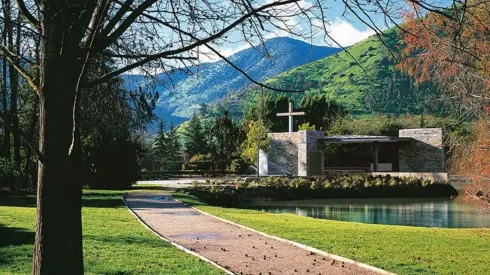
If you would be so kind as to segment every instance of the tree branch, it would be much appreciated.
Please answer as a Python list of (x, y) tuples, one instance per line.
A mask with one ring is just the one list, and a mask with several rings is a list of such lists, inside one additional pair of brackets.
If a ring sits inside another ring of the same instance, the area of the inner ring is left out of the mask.
[(40, 25), (39, 20), (37, 20), (27, 8), (23, 0), (16, 0), (17, 5), (23, 16), (32, 26), (39, 30), (40, 29)]
[(284, 5), (301, 1), (299, 0), (285, 0), (264, 5), (254, 10), (249, 13), (244, 15), (220, 31), (203, 39), (182, 48), (163, 52), (151, 55), (148, 57), (134, 63), (121, 68), (114, 71), (106, 74), (97, 79), (88, 82), (83, 86), (91, 86), (96, 85), (122, 73), (126, 72), (145, 64), (157, 59), (167, 57), (173, 55), (179, 54), (190, 50), (210, 42), (220, 37), (246, 20), (258, 13), (272, 7)]
[(20, 128), (15, 129), (10, 126), (7, 122), (7, 121), (2, 112), (0, 112), (0, 118), (2, 121), (5, 127), (7, 127), (12, 131), (17, 133), (24, 141), (33, 152), (35, 152), (38, 158), (38, 159), (41, 163), (45, 163), (45, 158), (41, 151), (40, 151), (33, 145), (31, 143), (26, 137), (24, 133), (20, 130)]
[(39, 95), (40, 95), (40, 90), (33, 77), (31, 76), (21, 67), (11, 58), (16, 56), (8, 50), (8, 48), (1, 44), (0, 45), (0, 50), (5, 56), (9, 63), (13, 65), (16, 70), (24, 77), (34, 91)]

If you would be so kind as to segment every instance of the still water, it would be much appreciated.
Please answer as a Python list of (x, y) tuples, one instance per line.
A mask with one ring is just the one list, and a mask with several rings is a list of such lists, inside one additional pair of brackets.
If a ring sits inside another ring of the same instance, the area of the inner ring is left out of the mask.
[(490, 212), (483, 213), (477, 209), (457, 199), (427, 198), (429, 199), (353, 199), (278, 201), (256, 203), (245, 207), (273, 213), (289, 213), (316, 218), (345, 221), (379, 224), (401, 225), (429, 227), (464, 228), (473, 228), (490, 227)]

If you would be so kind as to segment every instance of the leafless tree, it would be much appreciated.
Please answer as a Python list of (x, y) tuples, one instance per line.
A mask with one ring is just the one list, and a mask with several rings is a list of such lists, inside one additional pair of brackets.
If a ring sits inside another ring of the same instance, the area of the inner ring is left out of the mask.
[[(11, 5), (24, 17), (19, 28), (33, 52), (21, 55), (11, 47), (5, 38), (0, 45), (0, 51), (2, 55), (39, 97), (39, 147), (35, 149), (38, 159), (37, 219), (33, 264), (33, 274), (83, 274), (81, 213), (80, 108), (80, 100), (82, 88), (100, 84), (118, 75), (136, 70), (149, 73), (164, 72), (169, 73), (176, 68), (185, 68), (198, 63), (200, 55), (211, 53), (220, 57), (254, 83), (261, 86), (267, 86), (254, 80), (219, 51), (220, 44), (232, 41), (230, 33), (238, 33), (242, 40), (255, 47), (272, 34), (277, 33), (292, 35), (306, 40), (322, 32), (327, 42), (339, 44), (328, 33), (328, 2), (321, 0), (312, 1), (290, 0), (167, 0), (38, 0), (34, 1), (24, 0), (2, 0), (2, 6)], [(390, 0), (343, 0), (346, 12), (362, 21), (375, 31), (380, 39), (384, 39), (382, 29), (370, 17), (377, 13), (384, 15), (386, 25), (397, 25), (400, 17), (400, 8), (405, 2)], [(95, 75), (87, 71), (88, 66), (100, 57), (110, 57), (116, 61), (117, 69), (102, 75)], [(422, 9), (437, 11), (441, 9), (427, 0), (409, 0)], [(25, 63), (31, 63), (39, 70), (38, 77), (26, 68)], [(308, 22), (308, 28), (300, 27), (297, 22)], [(3, 14), (1, 19), (5, 22), (11, 20)], [(263, 54), (268, 55), (267, 49), (262, 49)], [(37, 40), (40, 46), (36, 51)]]

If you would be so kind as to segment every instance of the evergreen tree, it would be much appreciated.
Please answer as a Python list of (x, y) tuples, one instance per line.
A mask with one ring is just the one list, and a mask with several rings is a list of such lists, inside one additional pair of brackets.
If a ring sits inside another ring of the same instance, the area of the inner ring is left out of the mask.
[(233, 122), (228, 115), (228, 111), (224, 111), (224, 114), (220, 117), (217, 118), (211, 128), (211, 136), (213, 137), (211, 143), (211, 155), (214, 163), (219, 170), (226, 170), (227, 165), (231, 164), (231, 160), (236, 157), (239, 153), (239, 148), (242, 141), (240, 130)]
[(153, 146), (153, 150), (156, 160), (161, 163), (159, 164), (162, 166), (164, 162), (165, 161), (166, 161), (168, 157), (167, 153), (168, 141), (167, 135), (165, 132), (165, 123), (163, 119), (160, 119), (158, 122), (157, 129), (157, 133), (154, 140)]
[(330, 128), (334, 121), (339, 118), (344, 117), (347, 113), (343, 107), (339, 104), (334, 101), (328, 99), (326, 95), (318, 95), (306, 94), (301, 100), (301, 108), (305, 113), (305, 115), (297, 118), (299, 125), (307, 123), (319, 130), (325, 130)]
[(183, 134), (185, 152), (191, 157), (197, 154), (205, 154), (207, 151), (207, 146), (206, 136), (203, 127), (202, 119), (195, 113), (194, 114), (188, 124), (188, 125)]
[(171, 122), (169, 127), (169, 131), (167, 133), (167, 148), (166, 153), (168, 161), (178, 161), (180, 157), (181, 150), (179, 140), (177, 133), (177, 129), (172, 121)]

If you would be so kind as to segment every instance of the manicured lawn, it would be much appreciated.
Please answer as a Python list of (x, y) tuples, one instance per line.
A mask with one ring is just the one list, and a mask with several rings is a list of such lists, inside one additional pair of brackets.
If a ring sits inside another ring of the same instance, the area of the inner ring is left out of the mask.
[[(137, 222), (135, 218), (124, 206), (120, 198), (123, 192), (86, 190), (84, 196), (83, 221), (85, 273), (90, 274), (223, 274), (221, 271), (204, 262), (199, 261), (196, 257), (187, 254), (161, 240)], [(31, 270), (35, 222), (35, 196), (11, 196), (0, 195), (0, 274), (29, 274)], [(63, 220), (60, 216), (60, 227)]]
[(332, 253), (353, 259), (400, 274), (490, 274), (490, 229), (447, 229), (365, 224), (317, 219), (288, 214), (274, 214), (251, 210), (208, 206), (200, 202), (194, 197), (183, 195), (176, 193), (175, 197), (202, 210), (212, 214), (264, 232), (311, 246)]

